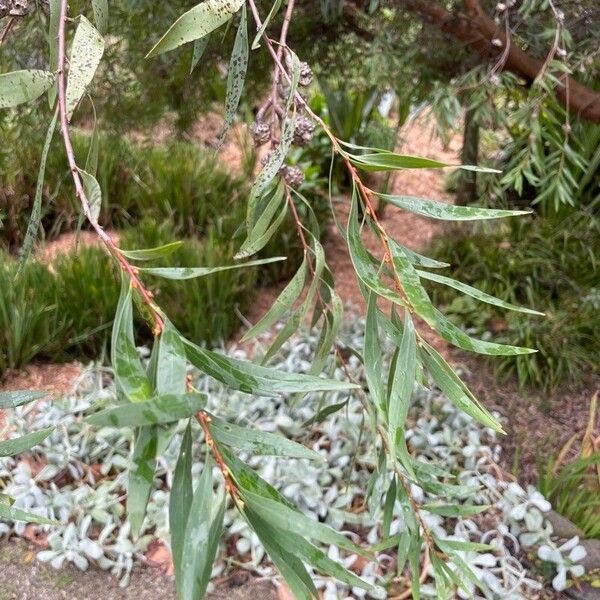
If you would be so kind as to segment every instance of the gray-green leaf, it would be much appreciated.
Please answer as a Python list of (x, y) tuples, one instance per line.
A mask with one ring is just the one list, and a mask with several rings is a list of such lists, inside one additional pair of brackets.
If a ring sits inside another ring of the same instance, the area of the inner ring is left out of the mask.
[(36, 99), (49, 89), (52, 85), (55, 79), (54, 74), (50, 72), (41, 70), (21, 70), (0, 74), (0, 109), (14, 107), (19, 105)]
[(33, 432), (20, 437), (4, 441), (0, 441), (0, 457), (16, 455), (30, 449), (40, 443), (50, 435), (55, 428), (51, 427), (45, 429)]

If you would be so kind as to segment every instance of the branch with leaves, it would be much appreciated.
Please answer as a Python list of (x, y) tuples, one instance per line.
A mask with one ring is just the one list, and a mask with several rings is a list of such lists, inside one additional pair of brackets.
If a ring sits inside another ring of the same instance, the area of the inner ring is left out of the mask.
[[(484, 408), (441, 355), (420, 334), (414, 321), (419, 318), (446, 340), (463, 349), (490, 355), (523, 354), (532, 350), (471, 338), (433, 306), (422, 280), (448, 285), (483, 302), (535, 315), (537, 311), (515, 306), (434, 271), (448, 265), (409, 250), (387, 232), (374, 207), (375, 197), (401, 210), (436, 219), (466, 221), (512, 217), (524, 212), (449, 205), (432, 200), (377, 193), (364, 183), (363, 172), (450, 167), (487, 171), (348, 143), (340, 139), (309, 107), (300, 90), (311, 83), (311, 71), (286, 44), (295, 4), (288, 0), (278, 39), (267, 34), (283, 5), (276, 0), (263, 21), (253, 0), (205, 0), (182, 15), (148, 52), (148, 59), (193, 42), (192, 70), (200, 61), (210, 33), (240, 17), (228, 71), (222, 142), (234, 120), (242, 96), (250, 50), (266, 49), (273, 61), (272, 90), (250, 131), (257, 144), (270, 143), (270, 151), (248, 197), (245, 234), (235, 259), (247, 259), (264, 248), (289, 213), (293, 217), (305, 256), (298, 270), (265, 315), (243, 336), (246, 341), (264, 332), (287, 316), (287, 320), (258, 364), (240, 360), (197, 346), (178, 332), (141, 278), (146, 276), (185, 280), (226, 269), (259, 265), (279, 258), (246, 261), (217, 267), (153, 269), (148, 262), (172, 252), (179, 244), (124, 252), (97, 221), (103, 195), (95, 175), (98, 152), (96, 129), (92, 136), (85, 168), (77, 166), (68, 124), (100, 65), (109, 18), (106, 0), (92, 0), (95, 25), (79, 14), (69, 57), (66, 50), (67, 0), (50, 2), (48, 71), (18, 71), (0, 75), (0, 108), (10, 108), (48, 93), (52, 117), (43, 152), (33, 212), (21, 258), (27, 260), (39, 228), (44, 171), (49, 147), (58, 121), (80, 209), (121, 271), (122, 284), (112, 332), (111, 357), (119, 403), (86, 416), (89, 424), (133, 428), (135, 439), (128, 483), (127, 511), (133, 537), (141, 531), (158, 458), (171, 441), (179, 421), (188, 420), (171, 488), (169, 517), (178, 596), (184, 600), (204, 597), (221, 534), (226, 503), (231, 500), (260, 540), (294, 596), (301, 600), (319, 597), (306, 565), (351, 587), (363, 588), (377, 598), (386, 594), (328, 556), (323, 544), (374, 562), (377, 553), (394, 547), (398, 564), (394, 584), (406, 581), (403, 576), (407, 564), (411, 581), (398, 598), (419, 597), (420, 586), (431, 575), (441, 597), (468, 584), (484, 586), (462, 558), (464, 552), (488, 550), (488, 546), (447, 539), (427, 526), (426, 514), (468, 518), (487, 507), (463, 500), (468, 490), (433, 464), (414, 458), (404, 436), (414, 386), (437, 385), (457, 407), (487, 427), (501, 431), (499, 422)], [(306, 516), (239, 458), (236, 451), (320, 461), (318, 452), (280, 436), (234, 425), (206, 411), (206, 397), (195, 389), (187, 374), (189, 364), (232, 389), (251, 394), (284, 398), (293, 405), (301, 395), (343, 390), (358, 394), (367, 416), (377, 458), (364, 499), (373, 511), (382, 510), (381, 542), (371, 549), (358, 545), (341, 532)], [(331, 142), (332, 154), (346, 166), (352, 182), (349, 216), (343, 235), (367, 306), (364, 348), (351, 350), (363, 363), (364, 383), (347, 369), (337, 342), (344, 309), (320, 239), (319, 222), (302, 190), (303, 172), (285, 162), (291, 146), (308, 142), (316, 126), (321, 127)], [(320, 329), (320, 341), (308, 374), (286, 373), (265, 365), (307, 320), (312, 309), (308, 327)], [(142, 362), (136, 348), (133, 315), (136, 306), (147, 318), (155, 336), (149, 363)], [(194, 490), (192, 474), (193, 432), (202, 434), (206, 447), (202, 474)], [(380, 257), (371, 253), (362, 241), (365, 230), (373, 230), (380, 243)], [(384, 337), (395, 347), (391, 364), (383, 364), (382, 341)], [(322, 371), (335, 368), (337, 360), (347, 379), (323, 378)], [(420, 504), (414, 489), (437, 495), (439, 502)], [(391, 535), (390, 524), (394, 513), (402, 516), (403, 529)], [(257, 30), (251, 44), (248, 35), (248, 10)], [(213, 460), (221, 474), (215, 490)], [(12, 518), (30, 518), (12, 512)]]

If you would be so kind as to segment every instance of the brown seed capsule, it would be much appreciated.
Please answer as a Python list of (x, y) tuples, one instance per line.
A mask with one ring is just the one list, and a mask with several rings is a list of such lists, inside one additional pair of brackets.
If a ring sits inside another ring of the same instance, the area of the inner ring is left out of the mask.
[(289, 186), (293, 188), (297, 188), (301, 186), (304, 181), (304, 175), (303, 171), (299, 168), (294, 166), (285, 166), (279, 171), (284, 180)]
[(293, 143), (300, 146), (305, 146), (310, 142), (314, 134), (315, 129), (315, 125), (312, 120), (304, 116), (300, 116), (297, 118), (293, 138)]
[(306, 62), (302, 61), (300, 64), (300, 69), (299, 84), (302, 86), (308, 86), (312, 83), (313, 77), (313, 73), (311, 67)]
[(265, 122), (261, 120), (256, 120), (250, 127), (250, 133), (256, 146), (260, 146), (266, 143), (270, 140), (270, 129), (269, 125)]

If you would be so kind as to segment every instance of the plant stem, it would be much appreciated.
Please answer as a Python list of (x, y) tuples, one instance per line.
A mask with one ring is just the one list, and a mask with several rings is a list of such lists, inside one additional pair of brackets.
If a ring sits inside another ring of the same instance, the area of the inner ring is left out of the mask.
[(144, 303), (148, 306), (154, 322), (153, 331), (155, 336), (160, 335), (164, 327), (164, 323), (159, 309), (153, 300), (153, 295), (145, 286), (139, 277), (137, 268), (130, 264), (122, 253), (117, 244), (112, 238), (99, 224), (92, 214), (90, 203), (87, 197), (75, 158), (68, 122), (68, 115), (66, 107), (66, 76), (65, 72), (66, 60), (65, 42), (68, 0), (60, 0), (60, 7), (58, 29), (58, 73), (57, 80), (60, 127), (69, 167), (77, 195), (85, 215), (95, 231), (106, 247), (110, 255), (116, 259), (122, 269), (131, 280), (132, 286), (138, 290)]

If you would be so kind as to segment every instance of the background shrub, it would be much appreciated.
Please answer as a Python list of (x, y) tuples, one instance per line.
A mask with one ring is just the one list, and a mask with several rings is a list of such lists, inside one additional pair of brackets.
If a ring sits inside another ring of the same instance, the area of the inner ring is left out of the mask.
[(475, 329), (480, 335), (490, 331), (498, 341), (539, 349), (537, 354), (505, 357), (493, 362), (498, 373), (506, 376), (516, 373), (520, 385), (531, 384), (550, 391), (562, 382), (581, 382), (584, 377), (600, 368), (600, 347), (596, 341), (600, 327), (600, 263), (597, 252), (600, 245), (600, 230), (579, 219), (571, 219), (568, 227), (540, 217), (527, 223), (515, 223), (511, 226), (499, 225), (469, 232), (459, 228), (434, 243), (433, 255), (452, 264), (451, 276), (510, 302), (529, 306), (546, 313), (545, 318), (498, 310), (494, 307), (453, 293), (448, 287), (433, 286), (433, 300), (445, 304), (451, 316), (463, 326)]

